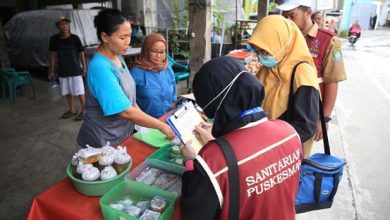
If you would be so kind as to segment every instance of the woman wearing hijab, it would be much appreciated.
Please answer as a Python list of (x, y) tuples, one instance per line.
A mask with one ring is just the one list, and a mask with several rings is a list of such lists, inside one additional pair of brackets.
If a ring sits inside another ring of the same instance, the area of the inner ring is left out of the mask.
[(130, 68), (131, 73), (136, 85), (137, 103), (140, 108), (146, 113), (156, 118), (160, 117), (170, 110), (171, 110), (176, 99), (176, 85), (174, 73), (166, 58), (166, 42), (163, 36), (156, 33), (152, 33), (145, 38), (140, 57), (136, 62), (134, 67)]
[[(311, 146), (313, 137), (316, 131), (316, 126), (319, 115), (319, 88), (316, 76), (316, 69), (305, 40), (299, 29), (293, 22), (278, 15), (272, 15), (261, 19), (257, 25), (249, 42), (258, 54), (259, 61), (262, 65), (257, 74), (260, 83), (264, 85), (265, 93), (265, 98), (262, 106), (269, 114), (270, 119), (281, 119), (292, 125), (299, 135), (302, 143), (308, 142), (307, 144)], [(293, 98), (292, 105), (288, 106), (290, 84), (293, 68), (301, 61), (305, 62), (297, 66), (295, 77), (293, 81)]]
[[(215, 119), (211, 129), (206, 122), (195, 127), (204, 145), (197, 156), (189, 141), (181, 149), (185, 161), (186, 171), (182, 178), (182, 193), (180, 201), (182, 219), (229, 219), (229, 215), (235, 219), (295, 219), (295, 213), (294, 199), (297, 193), (299, 178), (299, 169), (303, 156), (299, 137), (295, 130), (287, 123), (281, 120), (268, 121), (265, 111), (260, 107), (264, 96), (263, 87), (254, 76), (246, 71), (244, 65), (238, 60), (227, 56), (213, 59), (202, 66), (194, 78), (193, 87), (194, 94), (197, 102), (209, 119)], [(230, 144), (233, 154), (237, 161), (226, 159), (220, 147), (217, 143), (222, 137)], [(230, 174), (226, 165), (231, 162), (238, 164), (238, 178), (234, 179), (235, 187), (230, 188)], [(236, 193), (230, 193), (231, 189)]]

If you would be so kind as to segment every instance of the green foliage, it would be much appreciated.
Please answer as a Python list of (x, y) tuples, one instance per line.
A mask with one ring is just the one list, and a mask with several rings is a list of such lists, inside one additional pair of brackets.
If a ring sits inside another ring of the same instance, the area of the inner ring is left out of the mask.
[(173, 10), (172, 23), (172, 30), (168, 32), (169, 43), (168, 47), (170, 52), (177, 55), (178, 54), (186, 58), (188, 57), (189, 51), (188, 53), (189, 48), (183, 48), (183, 44), (179, 42), (181, 41), (183, 42), (187, 40), (188, 36), (186, 35), (187, 31), (182, 29), (184, 28), (184, 29), (188, 28), (189, 12), (189, 0), (173, 0), (172, 3)]
[[(213, 31), (214, 31), (220, 35), (222, 35), (222, 31), (223, 23), (226, 22), (224, 18), (225, 18), (225, 13), (229, 10), (231, 6), (228, 2), (228, 4), (223, 4), (223, 1), (225, 0), (213, 0), (212, 11), (213, 25), (212, 23)], [(228, 27), (226, 25), (225, 28), (225, 32), (226, 34), (229, 30), (230, 31)], [(221, 9), (225, 9), (226, 10), (221, 10)]]
[(251, 0), (250, 3), (251, 1), (250, 8), (250, 13), (253, 14), (257, 14), (258, 12), (258, 0)]
[(343, 29), (345, 30), (342, 30), (339, 32), (339, 36), (343, 38), (344, 38), (348, 37), (348, 33), (349, 33), (347, 29)]
[(268, 4), (270, 5), (269, 6), (268, 11), (270, 12), (274, 10), (278, 5), (277, 3), (273, 2), (272, 2)]

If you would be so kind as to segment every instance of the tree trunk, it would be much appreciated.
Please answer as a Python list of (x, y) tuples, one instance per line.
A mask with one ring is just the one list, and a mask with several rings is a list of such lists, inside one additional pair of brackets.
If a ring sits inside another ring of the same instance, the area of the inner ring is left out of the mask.
[(190, 61), (191, 77), (191, 81), (192, 81), (194, 74), (199, 71), (200, 67), (211, 58), (211, 0), (201, 0), (203, 1), (195, 0), (189, 0), (189, 22), (190, 52), (189, 57)]

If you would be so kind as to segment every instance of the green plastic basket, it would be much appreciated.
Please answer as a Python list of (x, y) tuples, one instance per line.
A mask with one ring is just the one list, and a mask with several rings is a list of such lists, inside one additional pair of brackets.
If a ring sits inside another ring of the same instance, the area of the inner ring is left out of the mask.
[(176, 198), (174, 194), (134, 181), (126, 179), (106, 193), (99, 201), (104, 219), (108, 220), (121, 219), (131, 220), (138, 219), (134, 217), (127, 214), (127, 213), (110, 207), (110, 204), (114, 203), (126, 197), (129, 197), (135, 200), (146, 199), (150, 200), (157, 195), (162, 197), (166, 199), (168, 203), (166, 208), (160, 215), (158, 219), (161, 220), (167, 220), (171, 219), (174, 211), (174, 207)]
[(185, 167), (183, 165), (179, 165), (174, 162), (171, 161), (171, 157), (169, 157), (167, 153), (168, 153), (170, 146), (164, 146), (156, 151), (152, 154), (146, 159), (148, 163), (149, 164), (156, 168), (157, 168), (174, 173), (182, 175), (185, 171)]
[(107, 180), (93, 181), (85, 181), (80, 179), (73, 176), (71, 165), (69, 163), (66, 169), (67, 175), (72, 181), (77, 191), (84, 195), (91, 196), (101, 196), (105, 194), (106, 192), (119, 183), (124, 179), (126, 174), (128, 174), (130, 169), (132, 165), (132, 161), (131, 161), (126, 169), (121, 173), (113, 178)]

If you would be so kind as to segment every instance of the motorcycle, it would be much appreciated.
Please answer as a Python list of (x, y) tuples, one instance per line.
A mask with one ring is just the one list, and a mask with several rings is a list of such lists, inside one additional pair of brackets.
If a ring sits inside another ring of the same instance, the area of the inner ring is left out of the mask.
[(358, 33), (354, 32), (352, 32), (348, 38), (349, 42), (352, 46), (357, 42), (358, 38)]

